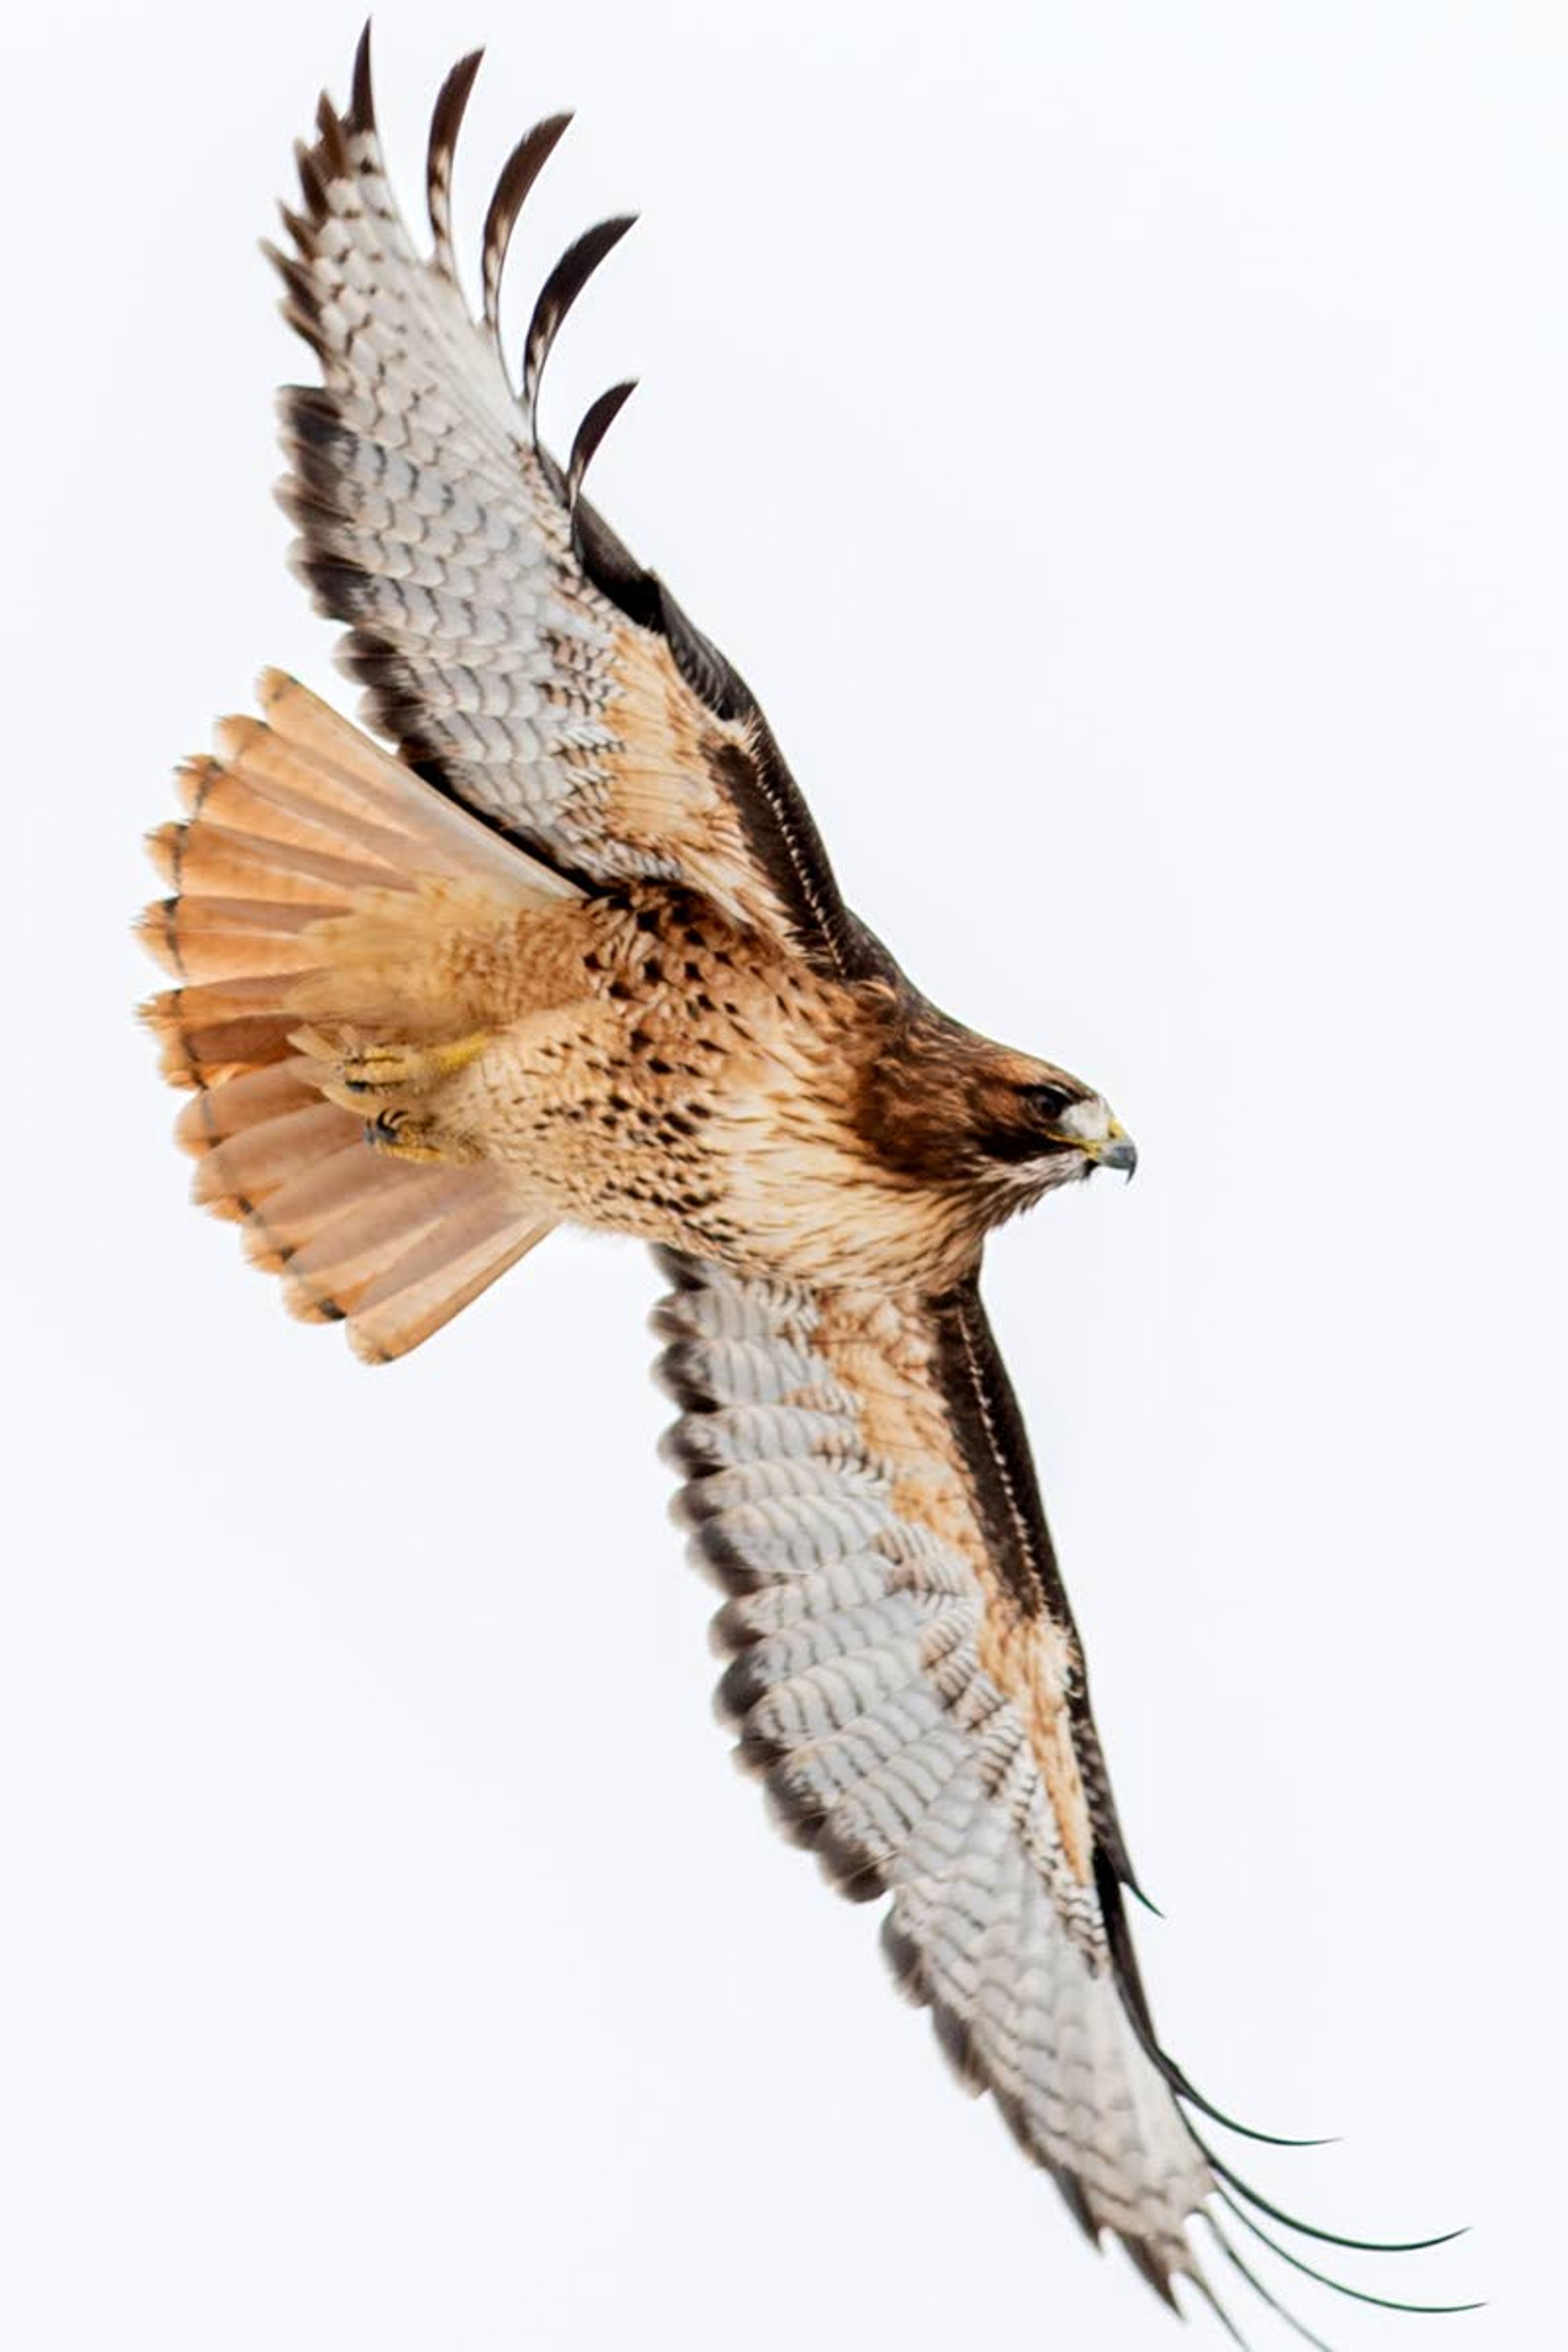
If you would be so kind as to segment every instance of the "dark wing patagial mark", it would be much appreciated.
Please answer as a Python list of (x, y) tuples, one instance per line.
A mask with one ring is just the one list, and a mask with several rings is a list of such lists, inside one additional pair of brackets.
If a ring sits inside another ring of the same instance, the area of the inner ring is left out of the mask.
[(1086, 1797), (1097, 1847), (1121, 1885), (1139, 1894), (1090, 1709), (1082, 1651), (1044, 1508), (1031, 1449), (1012, 1384), (995, 1342), (975, 1281), (971, 1280), (935, 1303), (955, 1424), (994, 1557), (1024, 1614), (1047, 1613), (1068, 1635), (1079, 1664), (1069, 1696), (1075, 1742), (1084, 1773)]
[(1068, 1634), (1078, 1666), (1068, 1695), (1073, 1737), (1095, 1843), (1094, 1867), (1110, 1949), (1129, 2011), (1151, 2058), (1179, 2097), (1225, 2127), (1262, 2144), (1292, 2147), (1320, 2146), (1320, 2141), (1267, 2132), (1239, 2122), (1209, 2101), (1157, 2042), (1123, 1899), (1129, 1893), (1152, 1909), (1132, 1869), (1092, 1710), (1082, 1647), (1046, 1516), (1030, 1444), (1006, 1367), (998, 1349), (975, 1283), (972, 1280), (933, 1304), (943, 1339), (954, 1423), (994, 1557), (1025, 1614), (1045, 1613)]
[(754, 695), (741, 674), (690, 620), (658, 575), (640, 565), (589, 502), (579, 498), (573, 510), (574, 546), (588, 577), (628, 618), (665, 637), (683, 680), (710, 710), (745, 730), (745, 748), (727, 761), (725, 780), (753, 853), (766, 868), (804, 939), (821, 942), (823, 960), (844, 979), (888, 979), (898, 971), (889, 951), (841, 898), (821, 835)]

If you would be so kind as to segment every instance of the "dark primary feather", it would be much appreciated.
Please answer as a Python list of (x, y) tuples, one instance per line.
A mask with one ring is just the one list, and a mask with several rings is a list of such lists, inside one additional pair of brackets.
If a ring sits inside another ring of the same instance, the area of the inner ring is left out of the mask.
[(454, 152), (463, 117), (484, 53), (478, 48), (458, 61), (449, 73), (437, 98), (430, 126), (426, 161), (426, 207), (434, 243), (433, 263), (450, 282), (456, 283), (457, 266), (451, 220), (451, 184)]
[(593, 458), (613, 422), (636, 388), (635, 380), (627, 380), (608, 389), (595, 399), (583, 417), (574, 439), (567, 471), (567, 497), (570, 509), (576, 509), (582, 481)]
[(583, 234), (562, 257), (549, 275), (537, 299), (525, 339), (521, 399), (531, 439), (537, 444), (537, 405), (542, 373), (558, 331), (577, 298), (600, 263), (635, 224), (635, 214), (608, 218)]
[(490, 200), (482, 233), (481, 248), (483, 316), (499, 345), (499, 293), (510, 240), (526, 197), (573, 118), (563, 111), (541, 121), (518, 142), (502, 169)]

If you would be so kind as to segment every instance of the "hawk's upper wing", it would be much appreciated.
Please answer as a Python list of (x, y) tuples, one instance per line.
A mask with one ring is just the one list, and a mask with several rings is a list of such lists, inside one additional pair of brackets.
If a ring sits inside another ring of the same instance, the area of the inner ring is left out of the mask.
[(877, 968), (880, 954), (843, 906), (813, 822), (748, 688), (577, 493), (583, 468), (628, 386), (590, 409), (564, 474), (538, 443), (534, 422), (539, 374), (560, 321), (592, 269), (629, 223), (608, 221), (572, 247), (541, 293), (526, 341), (521, 401), (513, 395), (500, 353), (496, 301), (508, 238), (524, 197), (568, 118), (550, 118), (523, 139), (503, 172), (484, 226), (482, 320), (472, 318), (458, 284), (450, 226), (451, 156), (479, 57), (458, 65), (437, 102), (428, 154), (431, 257), (417, 253), (388, 186), (373, 110), (367, 43), (362, 42), (346, 116), (322, 100), (315, 144), (299, 153), (305, 209), (284, 215), (297, 251), (276, 257), (289, 289), (285, 310), (319, 355), (324, 385), (284, 394), (285, 434), (293, 468), (282, 496), (302, 535), (296, 557), (325, 612), (350, 625), (349, 663), (370, 687), (373, 713), (420, 772), (561, 870), (592, 887), (651, 876), (693, 886), (742, 921), (788, 936), (811, 960), (845, 973)]
[(666, 1444), (687, 1479), (682, 1499), (696, 1553), (730, 1595), (715, 1623), (732, 1659), (721, 1693), (784, 1823), (851, 1896), (892, 1895), (882, 1938), (902, 1987), (932, 2008), (941, 2041), (972, 2086), (991, 2090), (1018, 2142), (1051, 2173), (1089, 2235), (1113, 2231), (1162, 2296), (1184, 2275), (1208, 2295), (1188, 2227), (1199, 2216), (1238, 2269), (1219, 2208), (1257, 2229), (1239, 2199), (1284, 2222), (1198, 2139), (1186, 2110), (1213, 2111), (1156, 2043), (1122, 1907), (1131, 1877), (1089, 1708), (1085, 1673), (1015, 1401), (973, 1284), (937, 1300), (854, 1297), (751, 1280), (665, 1252), (660, 1261), (677, 1286), (658, 1310), (662, 1379), (682, 1409)]

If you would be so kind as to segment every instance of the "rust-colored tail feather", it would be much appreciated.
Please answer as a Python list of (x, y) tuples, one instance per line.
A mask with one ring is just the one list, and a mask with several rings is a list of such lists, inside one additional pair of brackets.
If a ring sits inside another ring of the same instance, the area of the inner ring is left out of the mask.
[(416, 1166), (374, 1150), (360, 1118), (322, 1097), (329, 1067), (311, 1054), (306, 1019), (384, 1020), (410, 1034), (427, 1034), (443, 1013), (429, 979), (420, 993), (420, 948), (430, 933), (428, 908), (455, 903), (506, 923), (569, 892), (571, 887), (464, 814), (293, 680), (268, 671), (259, 684), (265, 718), (223, 720), (216, 756), (189, 761), (177, 773), (186, 819), (159, 827), (149, 846), (171, 895), (142, 916), (140, 936), (176, 983), (142, 1008), (161, 1044), (163, 1075), (192, 1093), (176, 1123), (176, 1139), (197, 1158), (194, 1197), (216, 1213), (240, 1223), (251, 1262), (280, 1276), (286, 1304), (307, 1321), (344, 1320), (356, 1352), (377, 1362), (406, 1352), (448, 1320), (552, 1229), (489, 1164)]

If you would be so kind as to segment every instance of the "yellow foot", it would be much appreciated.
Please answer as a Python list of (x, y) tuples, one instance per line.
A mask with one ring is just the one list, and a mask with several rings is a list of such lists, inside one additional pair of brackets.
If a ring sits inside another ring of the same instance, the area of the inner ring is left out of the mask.
[(442, 1133), (435, 1122), (424, 1119), (404, 1108), (394, 1106), (384, 1108), (364, 1124), (365, 1140), (380, 1154), (413, 1163), (455, 1165), (469, 1163), (479, 1155), (461, 1139)]
[(437, 1094), (444, 1083), (477, 1060), (491, 1040), (484, 1030), (446, 1043), (422, 1044), (395, 1040), (366, 1041), (360, 1037), (305, 1027), (290, 1035), (289, 1044), (319, 1066), (311, 1074), (321, 1097), (341, 1108), (367, 1115), (364, 1134), (373, 1148), (390, 1156), (423, 1164), (467, 1164), (481, 1156), (475, 1147), (444, 1123)]
[(447, 1043), (426, 1045), (384, 1040), (340, 1054), (335, 1075), (345, 1094), (353, 1097), (425, 1093), (477, 1060), (490, 1042), (489, 1031), (480, 1031)]

